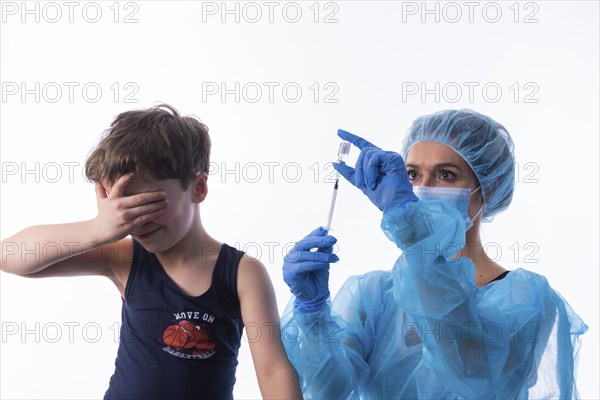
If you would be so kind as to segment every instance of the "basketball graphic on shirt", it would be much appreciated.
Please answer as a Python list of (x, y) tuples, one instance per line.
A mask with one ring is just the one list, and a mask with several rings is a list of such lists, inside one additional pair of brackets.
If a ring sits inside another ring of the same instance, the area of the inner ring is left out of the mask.
[(181, 350), (187, 341), (188, 335), (182, 327), (178, 325), (170, 325), (164, 330), (163, 335), (163, 341), (166, 345), (174, 348), (178, 350)]
[(196, 325), (186, 320), (183, 320), (179, 322), (179, 326), (180, 326), (189, 333), (195, 331), (196, 329)]
[(194, 340), (197, 344), (195, 346), (196, 350), (207, 351), (212, 350), (215, 348), (215, 344), (209, 341), (209, 337), (205, 330), (201, 329), (196, 331), (194, 336)]
[(184, 320), (179, 322), (179, 326), (181, 326), (184, 330), (185, 331), (187, 336), (185, 345), (182, 347), (185, 349), (190, 349), (195, 347), (196, 343), (194, 339), (195, 332), (197, 328), (197, 326), (188, 321)]
[(192, 353), (194, 355), (199, 355), (207, 353), (213, 351), (215, 348), (215, 344), (209, 341), (209, 337), (205, 330), (201, 329), (196, 332), (194, 338), (196, 344), (194, 349)]
[(216, 344), (212, 342), (213, 334), (213, 330), (209, 323), (213, 323), (214, 319), (210, 314), (195, 312), (188, 312), (188, 318), (195, 317), (190, 319), (178, 319), (167, 322), (166, 327), (162, 329), (162, 341), (167, 346), (162, 349), (175, 357), (189, 359), (206, 359), (213, 356), (216, 352)]
[(196, 344), (194, 354), (202, 353), (208, 351), (212, 350), (215, 348), (215, 344), (207, 341), (203, 342), (199, 342)]

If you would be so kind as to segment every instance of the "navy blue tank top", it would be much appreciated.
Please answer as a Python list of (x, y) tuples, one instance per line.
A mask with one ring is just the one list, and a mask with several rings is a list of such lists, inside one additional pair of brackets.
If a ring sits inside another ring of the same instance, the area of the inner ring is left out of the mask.
[(240, 260), (244, 253), (223, 243), (215, 265), (210, 288), (202, 295), (195, 297), (186, 295), (168, 276), (155, 255), (146, 251), (139, 243), (133, 240), (133, 259), (126, 287), (122, 310), (122, 323), (115, 369), (104, 399), (232, 399), (238, 352), (241, 340), (243, 325), (237, 292), (237, 273)]

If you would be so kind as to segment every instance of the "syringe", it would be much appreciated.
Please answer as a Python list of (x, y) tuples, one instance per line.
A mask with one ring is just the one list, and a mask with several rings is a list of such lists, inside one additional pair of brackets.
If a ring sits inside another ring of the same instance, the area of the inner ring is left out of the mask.
[[(325, 227), (325, 230), (329, 231), (331, 228), (332, 219), (336, 201), (339, 184), (340, 173), (336, 172), (336, 177), (332, 196), (329, 210), (327, 223)], [(340, 142), (338, 153), (338, 157), (337, 162), (343, 164), (350, 151), (351, 143), (347, 141)]]

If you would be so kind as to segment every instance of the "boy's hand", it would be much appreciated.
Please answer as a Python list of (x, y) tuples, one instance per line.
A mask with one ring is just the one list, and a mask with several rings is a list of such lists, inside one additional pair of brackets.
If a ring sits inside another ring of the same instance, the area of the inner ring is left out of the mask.
[(129, 196), (124, 196), (125, 187), (134, 179), (134, 174), (127, 174), (119, 178), (113, 186), (109, 195), (104, 187), (99, 181), (95, 183), (98, 211), (98, 215), (93, 221), (96, 236), (99, 243), (111, 243), (120, 240), (146, 223), (160, 216), (164, 212), (168, 202), (165, 191), (145, 192)]

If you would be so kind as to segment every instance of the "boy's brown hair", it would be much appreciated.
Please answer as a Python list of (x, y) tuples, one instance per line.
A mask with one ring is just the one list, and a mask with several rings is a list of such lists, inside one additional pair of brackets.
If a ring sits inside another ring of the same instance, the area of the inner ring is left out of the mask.
[(118, 115), (88, 158), (85, 167), (86, 176), (91, 181), (112, 184), (122, 175), (133, 172), (136, 176), (158, 179), (179, 179), (183, 189), (187, 188), (192, 178), (199, 172), (208, 173), (211, 143), (207, 127), (196, 118), (188, 116), (182, 117), (175, 108), (166, 104), (161, 104), (145, 110), (128, 111)]

